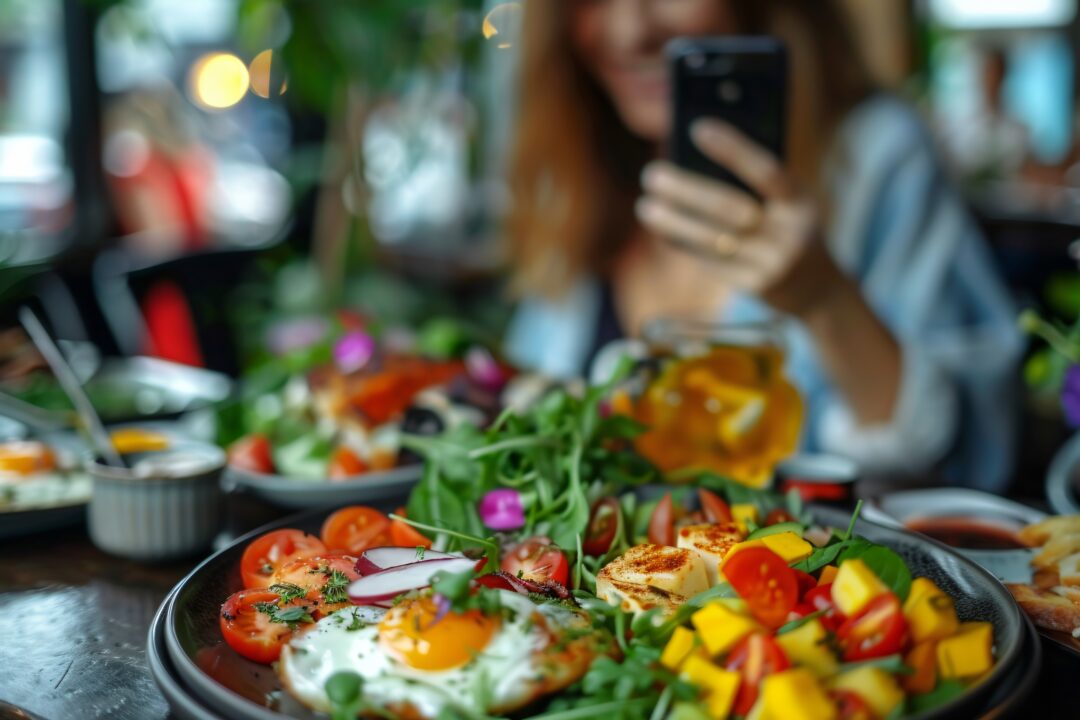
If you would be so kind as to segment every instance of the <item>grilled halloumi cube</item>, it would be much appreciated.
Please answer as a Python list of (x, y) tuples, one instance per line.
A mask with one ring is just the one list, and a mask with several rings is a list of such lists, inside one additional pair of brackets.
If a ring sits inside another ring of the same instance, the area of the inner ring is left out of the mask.
[(677, 534), (677, 547), (690, 550), (696, 553), (703, 561), (710, 586), (719, 583), (719, 566), (733, 546), (745, 539), (745, 533), (736, 523), (724, 523), (722, 524), (708, 524), (692, 525), (680, 528)]
[(604, 567), (597, 576), (599, 589), (601, 581), (614, 581), (647, 586), (687, 597), (697, 594), (709, 587), (708, 578), (704, 562), (698, 554), (687, 549), (651, 544), (633, 546), (621, 556)]
[(597, 581), (597, 596), (609, 604), (618, 604), (623, 611), (637, 615), (657, 607), (662, 615), (670, 615), (685, 601), (686, 597), (663, 589), (642, 584), (624, 582), (598, 576)]

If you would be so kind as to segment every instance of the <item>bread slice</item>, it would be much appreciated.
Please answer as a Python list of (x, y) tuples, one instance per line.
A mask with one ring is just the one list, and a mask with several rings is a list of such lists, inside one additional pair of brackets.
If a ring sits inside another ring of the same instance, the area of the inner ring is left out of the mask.
[(1032, 547), (1041, 546), (1055, 536), (1066, 534), (1080, 534), (1080, 515), (1066, 515), (1049, 517), (1037, 523), (1030, 525), (1019, 531), (1018, 535), (1021, 541)]
[(1062, 588), (1066, 594), (1060, 594), (1053, 590), (1041, 590), (1027, 584), (1006, 584), (1017, 602), (1037, 626), (1072, 634), (1075, 629), (1080, 628), (1080, 592), (1068, 592), (1073, 588)]

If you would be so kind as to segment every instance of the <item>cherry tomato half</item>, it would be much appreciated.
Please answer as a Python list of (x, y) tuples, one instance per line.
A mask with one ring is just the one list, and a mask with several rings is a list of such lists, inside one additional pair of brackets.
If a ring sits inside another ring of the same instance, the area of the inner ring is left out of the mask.
[(833, 602), (831, 594), (832, 584), (828, 583), (816, 587), (806, 592), (803, 597), (802, 602), (812, 607), (814, 611), (825, 611), (820, 617), (822, 624), (827, 630), (836, 631), (848, 618), (836, 608)]
[(618, 500), (613, 497), (604, 497), (597, 501), (592, 508), (590, 521), (582, 547), (584, 554), (591, 556), (598, 557), (607, 553), (615, 539), (621, 510)]
[(698, 497), (706, 521), (710, 523), (728, 523), (732, 521), (732, 517), (730, 509), (728, 505), (720, 496), (713, 492), (703, 488), (698, 490)]
[(275, 472), (275, 468), (272, 458), (270, 442), (266, 435), (261, 433), (255, 433), (241, 438), (230, 445), (227, 451), (227, 458), (230, 466), (258, 473), (270, 474)]
[(348, 583), (359, 578), (360, 574), (355, 569), (358, 557), (342, 553), (330, 552), (326, 554), (308, 558), (298, 558), (285, 563), (274, 572), (271, 584), (290, 584), (307, 590), (306, 598), (313, 602), (315, 614), (320, 617), (351, 604), (346, 594)]
[[(431, 548), (433, 543), (432, 540), (422, 534), (416, 529), (410, 525), (399, 520), (391, 520), (390, 535), (393, 545), (401, 547), (418, 547)], [(397, 516), (405, 517), (405, 508), (400, 508), (395, 511)]]
[[(277, 593), (261, 590), (244, 590), (231, 595), (222, 606), (219, 619), (220, 628), (225, 641), (232, 649), (245, 658), (258, 663), (269, 664), (277, 660), (284, 644), (294, 632), (288, 624), (271, 621), (269, 614), (259, 609), (262, 604), (278, 605), (280, 599)], [(298, 600), (285, 607), (302, 606), (305, 601)]]
[(362, 474), (369, 470), (368, 465), (355, 453), (347, 447), (341, 446), (336, 449), (331, 458), (328, 469), (328, 477), (333, 480), (339, 480)]
[(765, 517), (763, 527), (786, 522), (791, 522), (796, 521), (794, 517), (784, 509), (777, 508), (770, 511)]
[(796, 576), (798, 587), (798, 596), (801, 600), (807, 592), (817, 587), (817, 580), (811, 575), (798, 569), (793, 569)]
[(241, 572), (245, 588), (263, 588), (268, 587), (276, 570), (293, 559), (311, 557), (324, 554), (328, 548), (316, 537), (295, 529), (283, 529), (264, 534), (251, 542), (245, 550), (241, 560)]
[(365, 506), (349, 506), (334, 512), (324, 521), (320, 535), (327, 548), (347, 552), (356, 556), (369, 548), (386, 546), (392, 543), (390, 536), (391, 526), (390, 519), (383, 513), (373, 508)]
[(737, 643), (730, 653), (725, 664), (727, 670), (741, 673), (741, 681), (732, 711), (736, 715), (748, 715), (757, 700), (762, 679), (767, 675), (785, 670), (791, 666), (782, 649), (772, 637), (764, 633), (756, 632), (748, 635)]
[(785, 622), (798, 601), (798, 582), (793, 569), (776, 553), (764, 547), (751, 547), (730, 555), (722, 567), (722, 573), (742, 599), (746, 601), (751, 614), (760, 622), (770, 628), (777, 628)]
[(653, 510), (648, 527), (648, 538), (651, 543), (659, 545), (675, 546), (674, 508), (671, 492), (665, 494)]
[(844, 648), (844, 659), (849, 662), (882, 657), (899, 652), (903, 647), (907, 631), (907, 627), (899, 600), (894, 593), (887, 593), (874, 599), (864, 608), (844, 622), (836, 632)]
[(553, 580), (565, 586), (569, 578), (569, 565), (564, 554), (545, 537), (536, 537), (527, 540), (511, 548), (502, 559), (501, 569), (513, 576), (539, 582)]

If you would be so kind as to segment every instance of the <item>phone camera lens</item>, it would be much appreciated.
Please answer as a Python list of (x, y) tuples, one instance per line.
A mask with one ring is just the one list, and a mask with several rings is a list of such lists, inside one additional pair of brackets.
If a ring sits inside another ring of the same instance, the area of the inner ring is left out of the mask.
[(704, 54), (695, 52), (686, 56), (686, 66), (693, 70), (699, 70), (705, 66), (706, 60)]

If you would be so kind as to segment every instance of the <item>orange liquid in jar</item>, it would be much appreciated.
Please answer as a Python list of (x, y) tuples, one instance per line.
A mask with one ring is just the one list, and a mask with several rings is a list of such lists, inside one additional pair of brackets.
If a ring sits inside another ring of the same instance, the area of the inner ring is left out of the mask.
[(769, 482), (775, 464), (793, 453), (797, 445), (803, 417), (803, 405), (799, 394), (783, 375), (783, 352), (774, 346), (712, 346), (704, 354), (683, 358), (669, 357), (662, 364), (662, 369), (635, 404), (634, 417), (650, 428), (637, 440), (637, 449), (664, 471), (691, 468), (711, 470), (751, 486), (760, 487)]

